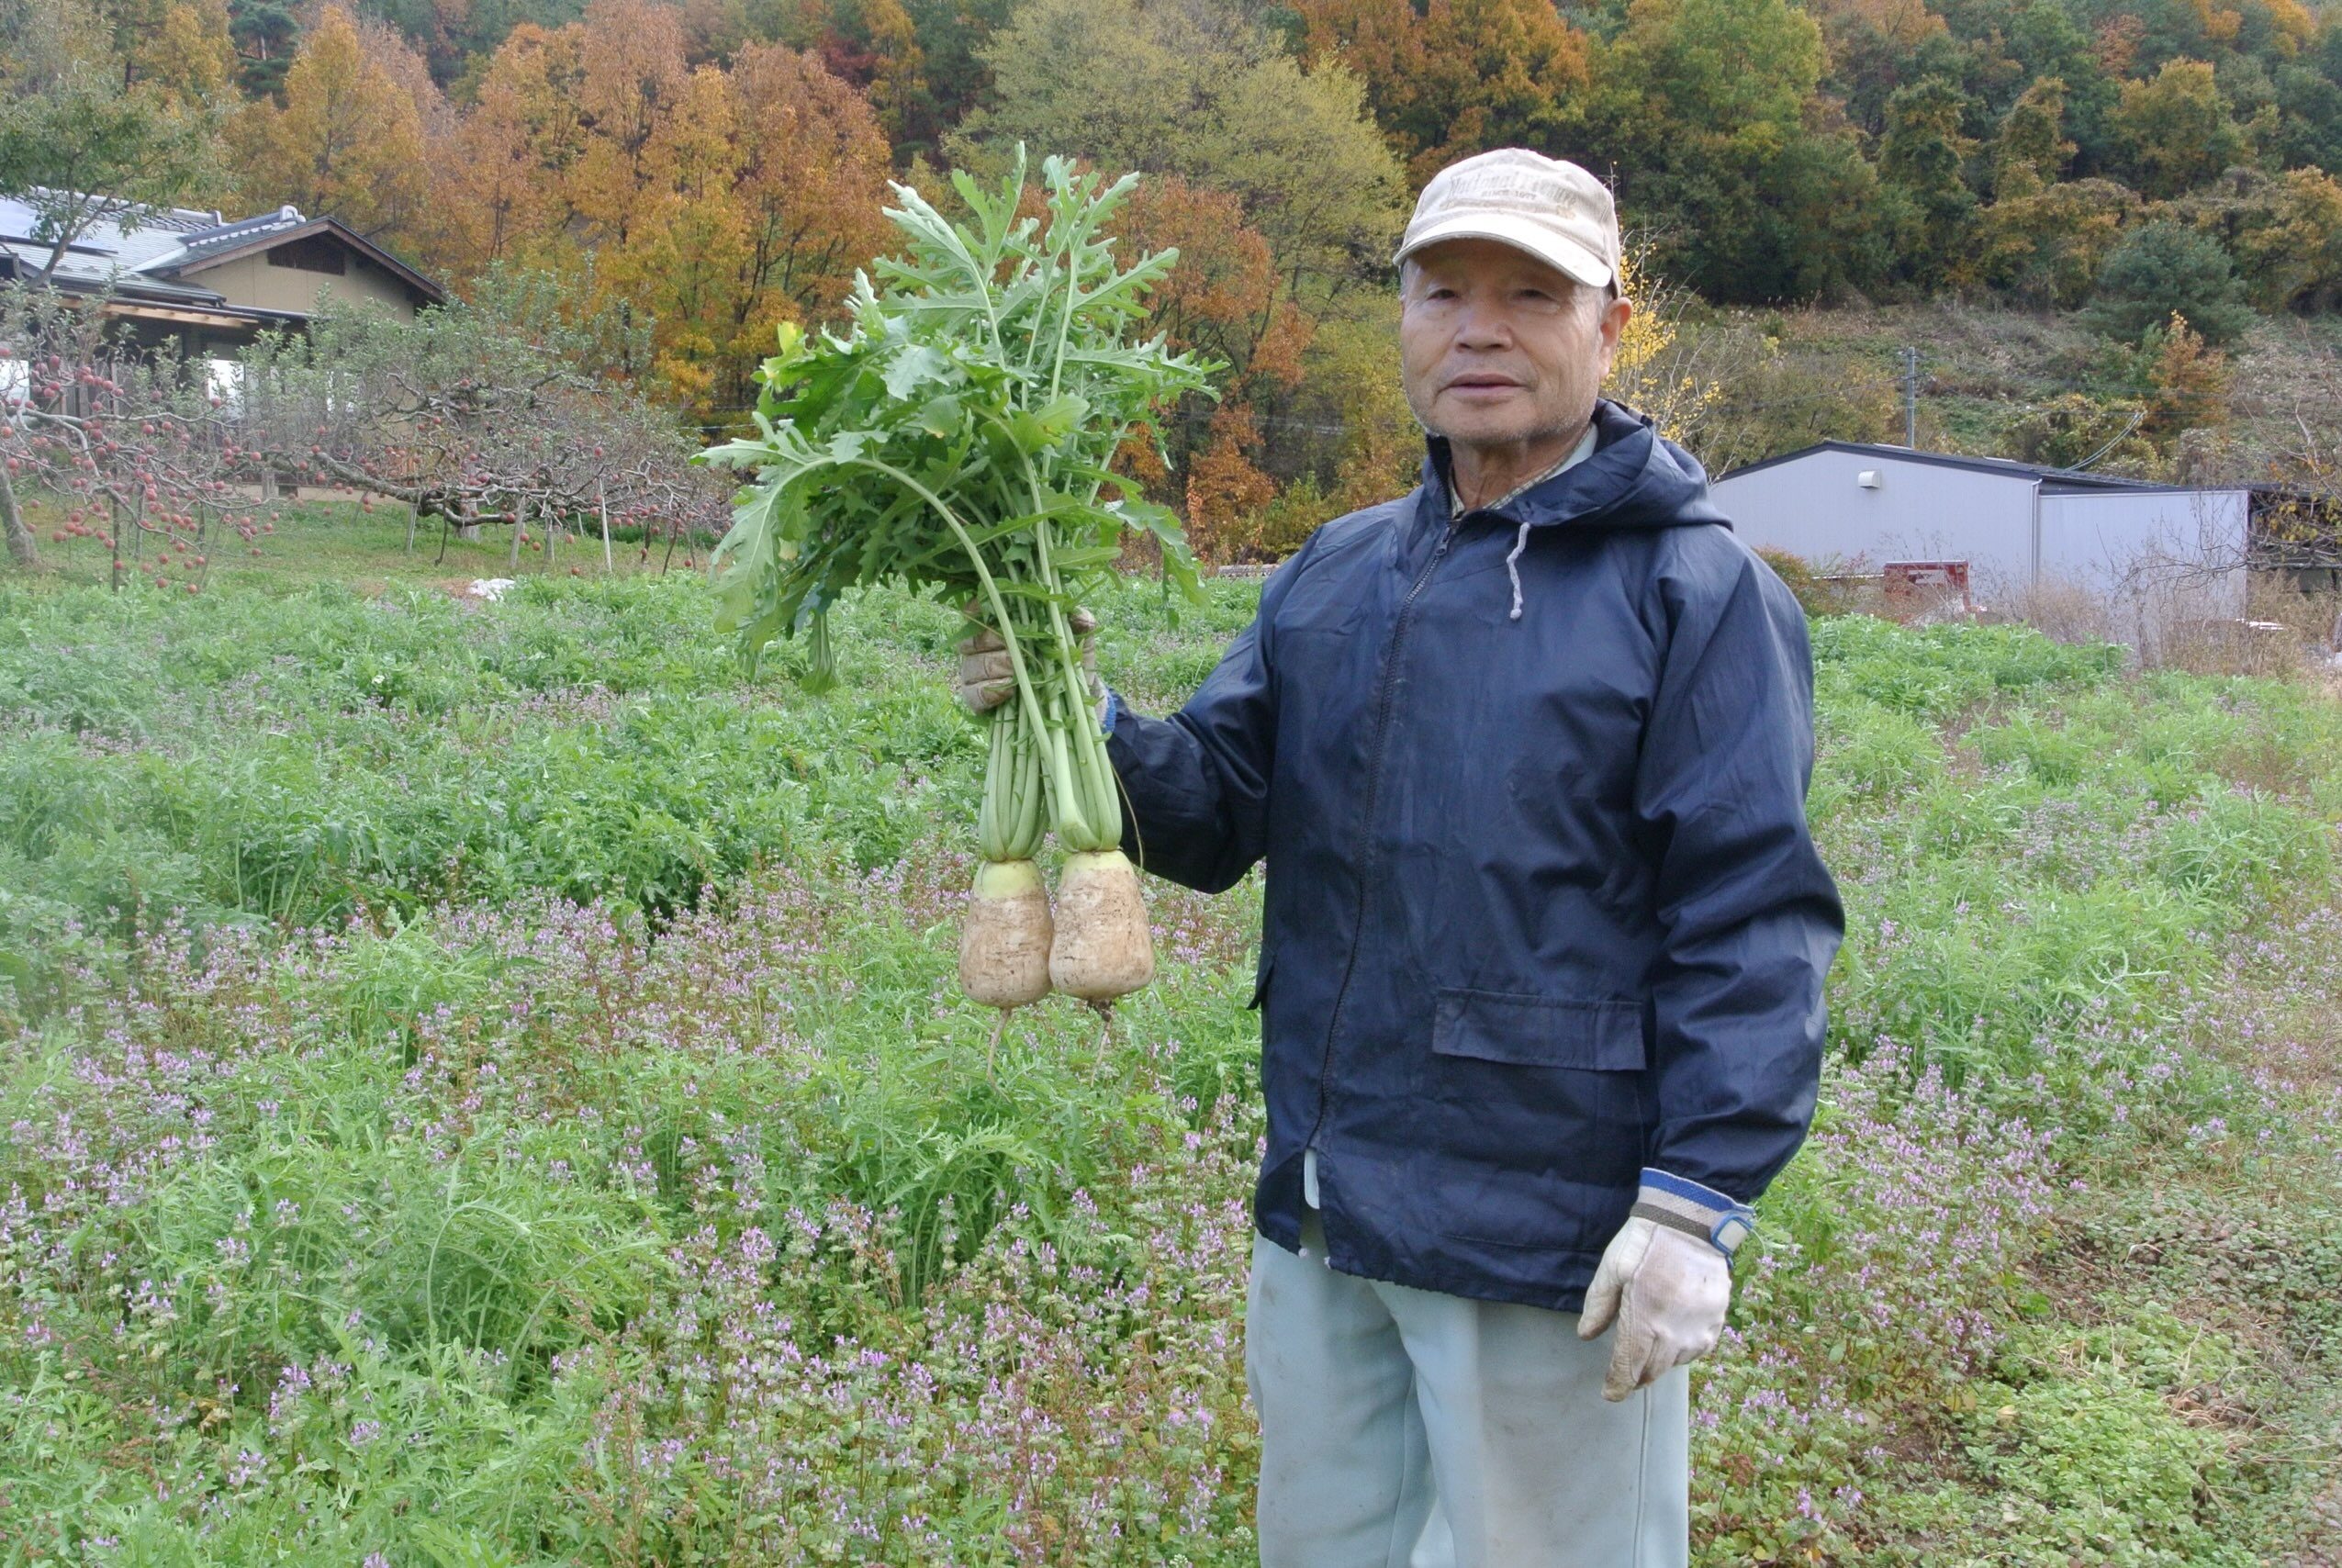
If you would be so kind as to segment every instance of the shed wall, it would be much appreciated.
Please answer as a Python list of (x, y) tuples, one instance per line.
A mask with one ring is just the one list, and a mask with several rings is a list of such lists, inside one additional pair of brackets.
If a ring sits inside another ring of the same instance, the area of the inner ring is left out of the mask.
[[(1813, 563), (1860, 558), (1873, 567), (1888, 559), (1963, 559), (1970, 562), (1976, 591), (1984, 598), (2004, 597), (2031, 580), (2034, 483), (2029, 477), (1953, 468), (1873, 454), (1825, 451), (1716, 481), (1713, 498), (1749, 543), (1786, 550)], [(1882, 483), (1874, 490), (1860, 487), (1858, 474), (1877, 469)]]
[(2250, 494), (2242, 490), (2194, 490), (2168, 492), (2046, 494), (2042, 498), (2041, 579), (2080, 588), (2116, 608), (2127, 622), (2117, 633), (2135, 644), (2174, 619), (2241, 617), (2246, 613), (2247, 575), (2244, 565)]

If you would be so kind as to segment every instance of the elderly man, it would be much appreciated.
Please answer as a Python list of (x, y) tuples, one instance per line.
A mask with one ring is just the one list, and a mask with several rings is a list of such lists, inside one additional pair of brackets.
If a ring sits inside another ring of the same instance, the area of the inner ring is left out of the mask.
[[(1430, 446), (1415, 492), (1325, 525), (1267, 583), (1256, 618), (1181, 713), (1154, 721), (1105, 699), (1111, 756), (1131, 800), (1127, 850), (1151, 871), (1205, 891), (1225, 889), (1266, 858), (1266, 912), (1258, 980), (1268, 1122), (1247, 1324), (1248, 1371), (1263, 1432), (1258, 1526), (1267, 1567), (1662, 1568), (1687, 1559), (1687, 1363), (1717, 1343), (1751, 1203), (1801, 1142), (1815, 1102), (1827, 970), (1843, 917), (1802, 813), (1811, 756), (1810, 659), (1800, 609), (1712, 505), (1698, 462), (1598, 391), (1632, 308), (1618, 292), (1619, 234), (1608, 189), (1578, 166), (1510, 149), (1459, 162), (1426, 186), (1399, 252), (1403, 385)], [(971, 644), (962, 689), (981, 704), (998, 657)]]

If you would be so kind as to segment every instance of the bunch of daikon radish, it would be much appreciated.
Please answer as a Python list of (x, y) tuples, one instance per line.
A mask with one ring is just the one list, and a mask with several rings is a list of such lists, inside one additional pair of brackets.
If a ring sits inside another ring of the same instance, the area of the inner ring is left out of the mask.
[[(1132, 429), (1182, 393), (1205, 390), (1211, 366), (1133, 336), (1149, 290), (1177, 259), (1169, 250), (1122, 267), (1103, 228), (1137, 179), (1107, 183), (1051, 157), (1041, 167), (1045, 217), (1021, 217), (1026, 168), (1021, 148), (1013, 172), (993, 190), (953, 174), (969, 218), (954, 223), (906, 185), (888, 213), (907, 244), (856, 278), (849, 330), (812, 340), (790, 324), (758, 374), (757, 435), (709, 450), (703, 460), (753, 471), (715, 557), (721, 629), (736, 631), (750, 667), (774, 637), (804, 633), (812, 643), (811, 682), (832, 678), (826, 611), (853, 588), (889, 582), (960, 601), (1005, 644), (1015, 691), (989, 714), (989, 758), (977, 832), (981, 861), (958, 954), (962, 986), (973, 1000), (1007, 1010), (1057, 990), (1103, 1007), (1152, 978), (1152, 949), (1136, 870), (1121, 852), (1122, 807), (1073, 622), (1079, 588), (1112, 568), (1127, 528), (1154, 535), (1170, 576), (1193, 591), (1195, 572), (1176, 520), (1109, 467)], [(1035, 856), (1049, 830), (1067, 852), (1054, 913)]]

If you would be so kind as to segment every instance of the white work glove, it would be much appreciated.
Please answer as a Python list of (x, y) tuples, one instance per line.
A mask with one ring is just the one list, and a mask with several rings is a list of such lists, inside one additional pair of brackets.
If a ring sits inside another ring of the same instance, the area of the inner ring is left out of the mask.
[[(1010, 700), (1014, 692), (1014, 668), (1003, 641), (993, 628), (985, 625), (956, 645), (961, 657), (954, 692), (973, 712), (984, 713)], [(1105, 707), (1105, 691), (1097, 676), (1094, 635), (1098, 622), (1088, 610), (1076, 609), (1068, 620), (1081, 651), (1082, 672), (1103, 718)]]
[(1667, 1372), (1709, 1352), (1719, 1341), (1730, 1300), (1730, 1246), (1746, 1234), (1751, 1218), (1745, 1207), (1721, 1193), (1665, 1173), (1646, 1169), (1634, 1213), (1608, 1245), (1586, 1296), (1577, 1329), (1581, 1339), (1593, 1340), (1616, 1322), (1619, 1332), (1603, 1386), (1604, 1398), (1617, 1403)]

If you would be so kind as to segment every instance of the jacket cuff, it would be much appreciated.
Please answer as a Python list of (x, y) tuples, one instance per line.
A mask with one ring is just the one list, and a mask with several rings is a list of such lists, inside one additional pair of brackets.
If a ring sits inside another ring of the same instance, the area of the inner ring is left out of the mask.
[(1096, 709), (1102, 733), (1109, 737), (1113, 734), (1121, 709), (1119, 698), (1112, 688), (1108, 686)]
[(1754, 1226), (1754, 1212), (1727, 1194), (1654, 1168), (1643, 1168), (1632, 1215), (1692, 1235), (1717, 1247), (1729, 1259)]

